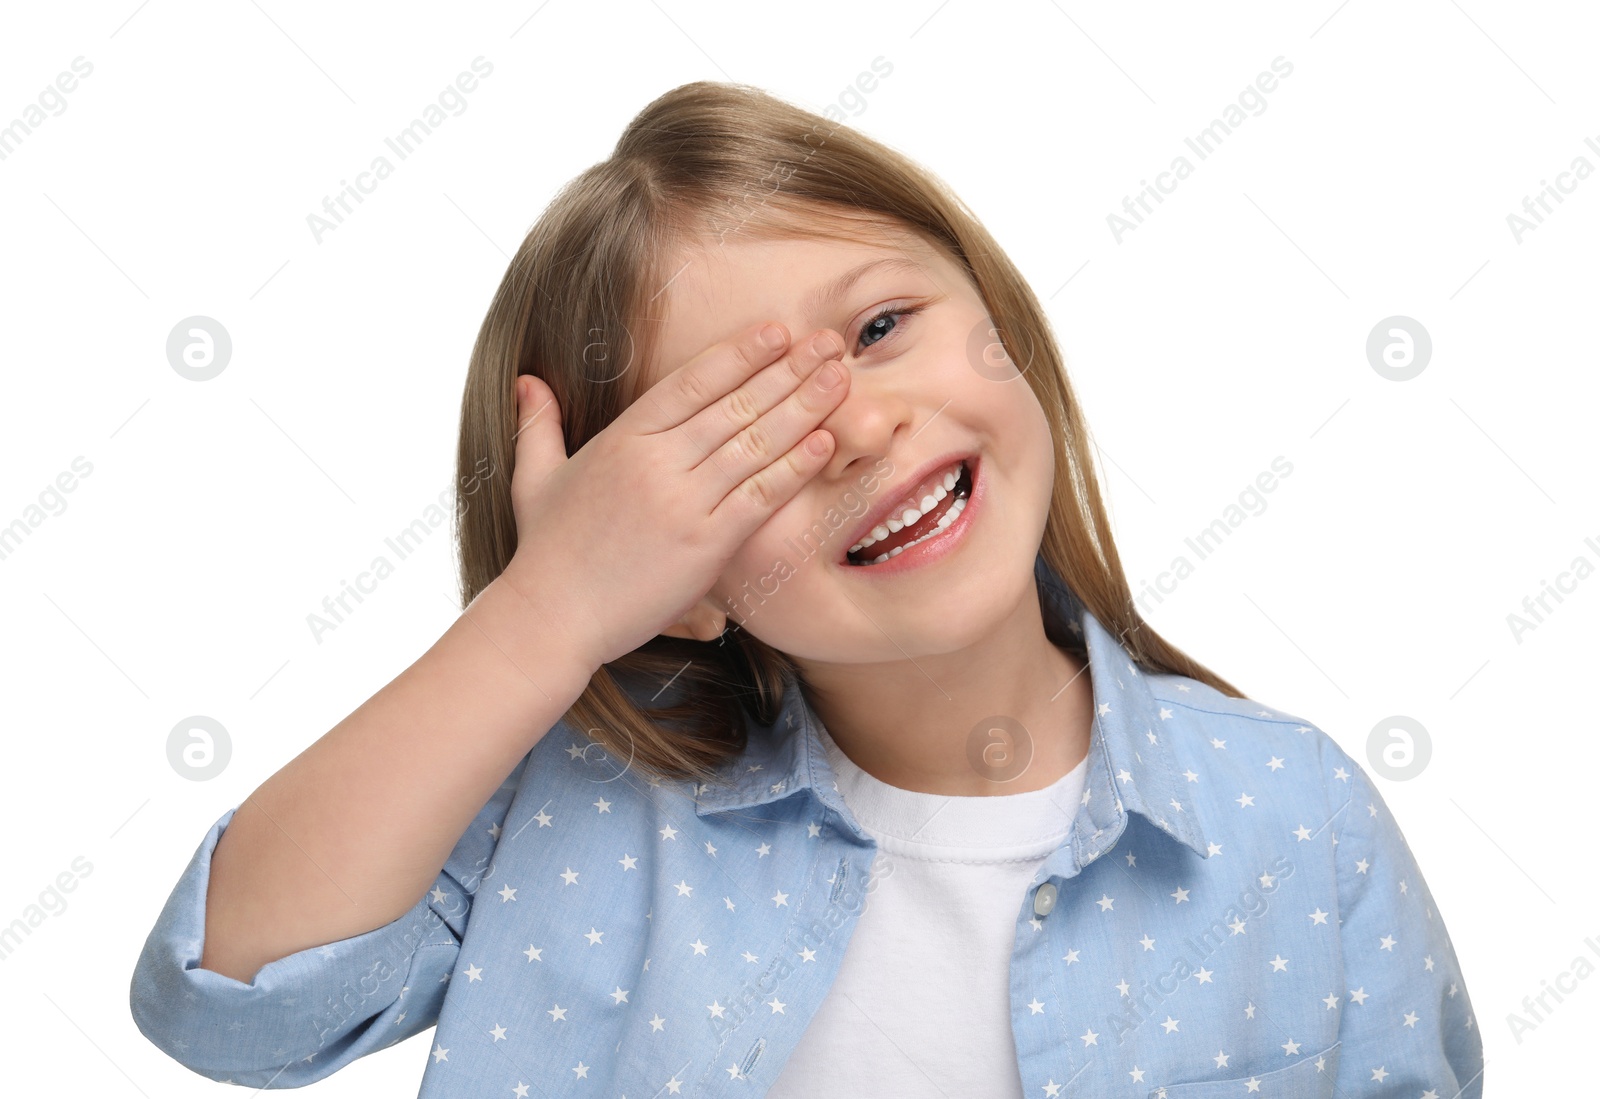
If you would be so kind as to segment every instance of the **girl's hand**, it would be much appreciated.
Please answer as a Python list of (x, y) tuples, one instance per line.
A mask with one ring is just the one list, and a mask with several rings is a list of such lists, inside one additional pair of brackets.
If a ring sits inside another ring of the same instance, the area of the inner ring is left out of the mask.
[(552, 389), (531, 374), (516, 378), (519, 433), (516, 440), (511, 490), (518, 534), (517, 548), (502, 578), (516, 590), (569, 616), (574, 637), (594, 669), (639, 647), (674, 623), (710, 590), (742, 544), (824, 466), (832, 452), (833, 436), (816, 426), (836, 407), (849, 388), (849, 373), (837, 360), (845, 341), (826, 328), (790, 348), (787, 329), (773, 324), (780, 346), (765, 346), (759, 324), (728, 341), (712, 345), (658, 382), (568, 459), (558, 409)]

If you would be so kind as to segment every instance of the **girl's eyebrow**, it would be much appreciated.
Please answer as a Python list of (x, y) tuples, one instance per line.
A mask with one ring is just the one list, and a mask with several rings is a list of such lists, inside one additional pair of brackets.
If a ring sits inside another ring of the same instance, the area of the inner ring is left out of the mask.
[(837, 278), (816, 288), (802, 301), (802, 315), (810, 317), (820, 311), (823, 306), (836, 302), (851, 290), (857, 282), (868, 274), (879, 269), (912, 273), (925, 273), (924, 265), (903, 255), (872, 260), (850, 269)]

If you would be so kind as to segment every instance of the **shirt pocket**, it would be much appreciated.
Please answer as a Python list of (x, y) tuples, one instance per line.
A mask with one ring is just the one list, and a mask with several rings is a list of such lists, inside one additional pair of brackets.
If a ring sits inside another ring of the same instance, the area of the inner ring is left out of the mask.
[(1155, 1087), (1147, 1093), (1147, 1099), (1334, 1099), (1341, 1042), (1337, 1041), (1327, 1048), (1274, 1071), (1222, 1079), (1186, 1082)]

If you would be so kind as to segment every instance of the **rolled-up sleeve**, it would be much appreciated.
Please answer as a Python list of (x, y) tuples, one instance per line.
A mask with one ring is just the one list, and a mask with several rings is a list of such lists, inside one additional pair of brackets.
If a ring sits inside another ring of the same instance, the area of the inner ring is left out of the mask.
[(1420, 1095), (1437, 1095), (1441, 1099), (1478, 1099), (1483, 1093), (1484, 1056), (1480, 1033), (1463, 974), (1442, 915), (1397, 822), (1367, 773), (1343, 752), (1336, 752), (1330, 784), (1335, 795), (1347, 791), (1348, 799), (1336, 818), (1336, 855), (1345, 987), (1338, 990), (1341, 1049), (1336, 1090), (1339, 1094), (1414, 1099)]
[(387, 925), (356, 936), (294, 953), (263, 965), (249, 984), (200, 967), (205, 935), (205, 909), (212, 853), (236, 810), (232, 809), (219, 818), (199, 845), (164, 906), (138, 958), (131, 981), (130, 1004), (135, 1023), (149, 1041), (190, 1070), (221, 1082), (276, 1089), (304, 1086), (324, 1078), (358, 1058), (427, 1029), (437, 1022), (469, 918), (472, 898), (490, 860), (524, 760), (459, 841), (432, 888), (409, 912)]

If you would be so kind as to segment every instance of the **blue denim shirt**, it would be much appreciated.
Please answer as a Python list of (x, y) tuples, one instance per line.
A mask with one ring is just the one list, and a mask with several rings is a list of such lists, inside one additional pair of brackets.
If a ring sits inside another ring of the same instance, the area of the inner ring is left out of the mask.
[[(211, 826), (162, 910), (132, 974), (131, 1013), (148, 1040), (195, 1073), (250, 1087), (296, 1088), (437, 1024), (421, 1078), (421, 1099), (574, 1095), (765, 1095), (829, 990), (869, 894), (876, 845), (839, 797), (813, 712), (793, 682), (772, 725), (750, 724), (748, 749), (726, 767), (731, 786), (649, 780), (563, 721), (520, 762), (458, 842), (431, 891), (393, 924), (267, 963), (249, 984), (200, 968), (210, 855), (234, 810)], [(1095, 704), (1084, 790), (1071, 832), (1018, 899), (1009, 1015), (1024, 1092), (1028, 1097), (1472, 1099), (1482, 1095), (1484, 1053), (1461, 967), (1422, 873), (1372, 778), (1322, 730), (1297, 718), (1180, 676), (1145, 672), (1039, 557), (1035, 573), (1051, 633), (1087, 652)]]

